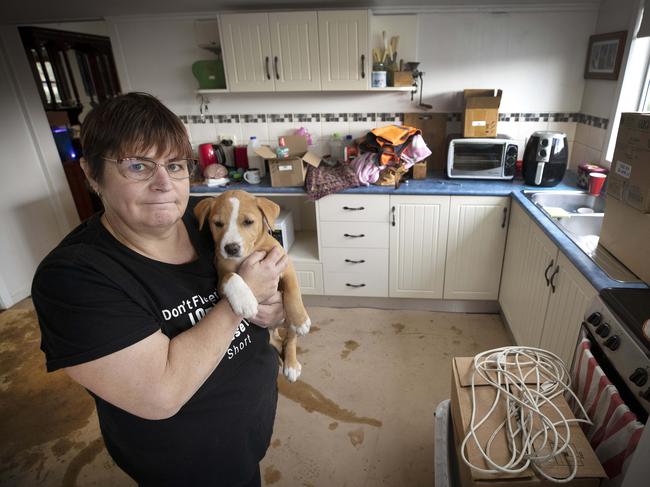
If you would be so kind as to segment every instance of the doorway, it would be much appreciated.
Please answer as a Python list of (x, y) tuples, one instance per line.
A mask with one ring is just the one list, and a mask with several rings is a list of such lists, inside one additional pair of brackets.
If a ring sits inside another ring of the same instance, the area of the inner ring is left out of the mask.
[(102, 22), (90, 22), (82, 28), (82, 24), (56, 24), (57, 29), (38, 26), (22, 26), (18, 28), (25, 51), (52, 133), (79, 217), (83, 221), (102, 208), (101, 200), (90, 190), (80, 165), (80, 160), (83, 155), (80, 139), (80, 127), (86, 114), (100, 102), (118, 95), (121, 91), (109, 36), (103, 35), (106, 25)]

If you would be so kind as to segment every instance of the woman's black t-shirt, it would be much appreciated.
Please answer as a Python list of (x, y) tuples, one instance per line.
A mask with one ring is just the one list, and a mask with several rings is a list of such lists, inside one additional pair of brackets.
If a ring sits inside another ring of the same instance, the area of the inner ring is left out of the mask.
[[(123, 349), (160, 330), (171, 338), (195, 325), (218, 300), (213, 249), (209, 234), (198, 233), (196, 221), (188, 209), (183, 219), (199, 258), (187, 264), (177, 265), (162, 263), (143, 256), (122, 245), (105, 229), (96, 215), (76, 228), (42, 262), (36, 272), (32, 287), (32, 298), (38, 315), (48, 371), (84, 363)], [(269, 445), (276, 411), (278, 362), (277, 353), (269, 344), (269, 332), (244, 320), (240, 324), (226, 353), (216, 369), (188, 402), (173, 417), (163, 420), (147, 420), (131, 414), (105, 401), (94, 394), (100, 426), (107, 449), (117, 464), (141, 485), (177, 485), (226, 486), (243, 484), (253, 476)]]

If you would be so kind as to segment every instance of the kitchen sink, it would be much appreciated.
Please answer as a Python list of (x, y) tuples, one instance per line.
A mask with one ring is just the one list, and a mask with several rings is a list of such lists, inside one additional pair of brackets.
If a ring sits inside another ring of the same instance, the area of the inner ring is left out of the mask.
[(554, 191), (531, 192), (525, 191), (526, 196), (535, 204), (543, 209), (550, 208), (560, 208), (569, 213), (604, 213), (604, 200), (584, 192)]
[(609, 252), (598, 243), (603, 221), (605, 208), (604, 200), (584, 192), (558, 191), (524, 191), (525, 196), (532, 202), (541, 209), (543, 213), (593, 261), (599, 267), (614, 280), (626, 282), (636, 282), (640, 280)]

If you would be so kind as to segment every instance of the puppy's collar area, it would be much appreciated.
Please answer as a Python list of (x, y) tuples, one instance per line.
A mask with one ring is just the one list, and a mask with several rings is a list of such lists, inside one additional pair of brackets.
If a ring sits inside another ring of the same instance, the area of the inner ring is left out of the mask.
[(266, 228), (267, 233), (270, 235), (274, 234), (273, 233), (273, 230), (269, 222), (266, 217), (266, 216), (263, 215), (263, 222)]

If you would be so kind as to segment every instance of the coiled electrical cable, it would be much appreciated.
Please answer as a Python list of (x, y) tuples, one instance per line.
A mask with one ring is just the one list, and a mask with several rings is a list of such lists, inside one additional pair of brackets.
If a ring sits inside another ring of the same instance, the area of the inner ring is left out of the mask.
[[(571, 445), (570, 423), (583, 423), (592, 424), (583, 406), (571, 389), (571, 378), (566, 366), (557, 355), (539, 348), (512, 346), (485, 351), (474, 357), (474, 371), (471, 378), (472, 408), (469, 429), (461, 445), (461, 455), (464, 462), (471, 468), (481, 472), (495, 474), (504, 473), (515, 474), (531, 468), (545, 479), (559, 483), (569, 482), (576, 476), (578, 463), (575, 451)], [(489, 409), (481, 418), (477, 418), (476, 393), (476, 380), (477, 376), (496, 389), (495, 399)], [(492, 433), (484, 446), (480, 442), (476, 432), (496, 410), (500, 402), (505, 400), (506, 416)], [(555, 477), (544, 471), (543, 465), (553, 458), (565, 454), (572, 473), (562, 478)], [(509, 452), (509, 460), (504, 464), (498, 464), (491, 454), (492, 443), (504, 428)], [(582, 418), (566, 417), (552, 400), (563, 393), (571, 396), (579, 407)], [(489, 468), (483, 468), (471, 463), (466, 455), (469, 442), (474, 444)], [(551, 409), (560, 420), (553, 421), (541, 411), (543, 407), (547, 413)]]

